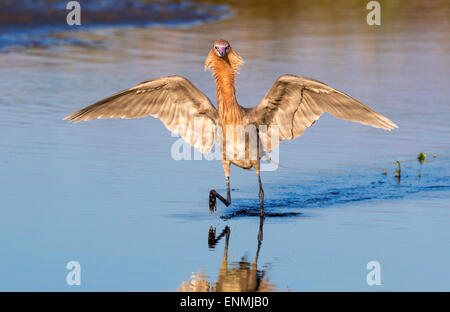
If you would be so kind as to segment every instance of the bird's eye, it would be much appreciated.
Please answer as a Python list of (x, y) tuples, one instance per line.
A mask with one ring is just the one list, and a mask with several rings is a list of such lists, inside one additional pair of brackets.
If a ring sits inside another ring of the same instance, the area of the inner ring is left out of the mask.
[(219, 49), (216, 45), (215, 48), (217, 51)]
[(226, 49), (230, 48), (228, 47), (230, 46), (226, 46)]

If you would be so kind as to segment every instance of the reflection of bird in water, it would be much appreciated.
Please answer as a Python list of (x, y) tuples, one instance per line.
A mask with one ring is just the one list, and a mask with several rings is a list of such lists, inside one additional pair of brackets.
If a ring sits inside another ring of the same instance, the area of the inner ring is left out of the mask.
[(226, 40), (216, 40), (213, 45), (206, 59), (205, 68), (211, 69), (216, 83), (217, 111), (209, 99), (188, 80), (180, 76), (172, 76), (149, 80), (111, 96), (66, 117), (65, 120), (77, 122), (99, 118), (137, 118), (151, 116), (159, 118), (169, 130), (179, 134), (189, 143), (197, 148), (203, 153), (210, 153), (215, 140), (221, 144), (222, 163), (226, 178), (227, 194), (226, 199), (214, 190), (210, 190), (209, 203), (211, 212), (215, 210), (217, 197), (227, 206), (231, 204), (230, 183), (229, 177), (231, 164), (247, 169), (254, 168), (258, 177), (259, 186), (260, 214), (264, 212), (263, 205), (264, 195), (260, 175), (260, 157), (278, 145), (280, 140), (286, 139), (290, 140), (299, 136), (319, 118), (323, 113), (327, 112), (338, 118), (356, 122), (387, 130), (398, 128), (393, 122), (363, 104), (343, 93), (316, 80), (290, 75), (284, 75), (279, 78), (257, 106), (252, 108), (243, 108), (238, 104), (235, 94), (235, 76), (243, 61)]
[(217, 281), (213, 285), (207, 280), (208, 276), (202, 272), (194, 273), (189, 281), (182, 282), (177, 291), (202, 292), (206, 292), (210, 291), (217, 292), (240, 292), (275, 291), (275, 285), (269, 282), (266, 276), (266, 271), (262, 270), (258, 270), (257, 264), (263, 238), (263, 222), (264, 217), (260, 217), (260, 222), (258, 236), (258, 242), (256, 255), (252, 263), (242, 260), (236, 263), (228, 264), (228, 250), (230, 234), (230, 230), (228, 225), (217, 238), (215, 229), (210, 228), (208, 242), (210, 248), (214, 248), (220, 239), (225, 235), (225, 242), (224, 253)]

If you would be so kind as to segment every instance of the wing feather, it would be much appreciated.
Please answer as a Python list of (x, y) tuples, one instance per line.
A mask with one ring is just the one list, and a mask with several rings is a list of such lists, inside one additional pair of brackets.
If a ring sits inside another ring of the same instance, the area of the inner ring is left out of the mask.
[[(321, 82), (312, 79), (291, 75), (282, 75), (274, 84), (257, 107), (249, 110), (249, 121), (259, 125), (267, 125), (269, 131), (260, 134), (264, 148), (269, 151), (278, 145), (280, 140), (287, 139), (291, 140), (299, 136), (318, 119), (322, 114), (326, 112), (338, 118), (355, 122), (387, 130), (391, 130), (398, 127), (392, 121), (363, 104), (342, 92), (335, 89)], [(277, 131), (278, 139), (270, 140), (269, 134)]]
[(205, 94), (200, 91), (188, 80), (181, 76), (171, 76), (145, 81), (133, 87), (120, 92), (69, 115), (63, 119), (77, 123), (94, 119), (113, 118), (121, 118), (126, 119), (150, 116), (160, 119), (169, 130), (179, 134), (190, 144), (196, 147), (203, 153), (208, 153), (212, 148), (214, 141), (214, 128), (217, 123), (218, 117), (217, 111)]

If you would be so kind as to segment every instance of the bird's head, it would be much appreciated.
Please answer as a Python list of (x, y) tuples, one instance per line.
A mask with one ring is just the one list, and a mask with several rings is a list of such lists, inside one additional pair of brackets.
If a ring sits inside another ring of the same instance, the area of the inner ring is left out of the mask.
[(215, 54), (220, 57), (222, 58), (226, 57), (231, 50), (231, 47), (228, 41), (221, 39), (215, 41), (212, 48)]
[(210, 69), (214, 70), (217, 66), (224, 65), (228, 64), (236, 72), (243, 63), (243, 59), (233, 50), (229, 42), (220, 38), (219, 40), (214, 41), (213, 45), (211, 49), (205, 62), (205, 70)]

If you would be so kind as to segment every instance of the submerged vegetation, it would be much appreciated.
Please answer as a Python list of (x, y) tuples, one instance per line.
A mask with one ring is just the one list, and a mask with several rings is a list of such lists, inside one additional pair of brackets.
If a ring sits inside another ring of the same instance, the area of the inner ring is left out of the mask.
[[(421, 152), (417, 155), (416, 160), (408, 160), (402, 161), (403, 163), (414, 162), (417, 160), (420, 166), (419, 168), (418, 175), (419, 179), (421, 178), (422, 174), (422, 165), (427, 162), (427, 156), (429, 156), (425, 153)], [(398, 179), (399, 183), (402, 176), (402, 171), (401, 162), (398, 160), (395, 161), (396, 167), (393, 171), (394, 177)], [(380, 168), (383, 170), (382, 175), (388, 176), (388, 172), (387, 168)], [(437, 154), (433, 154), (433, 158), (437, 158)]]
[[(420, 166), (422, 166), (422, 164), (426, 162), (427, 160), (426, 161), (427, 154), (425, 154), (421, 152), (420, 152), (417, 157), (417, 161), (419, 162)], [(419, 172), (418, 174), (420, 179), (421, 177), (421, 167), (419, 168)]]
[(426, 162), (426, 160), (427, 154), (425, 154), (421, 152), (420, 152), (417, 157), (417, 159), (421, 166), (424, 162)]
[(397, 166), (398, 166), (396, 170), (394, 170), (394, 175), (399, 181), (401, 178), (401, 165), (399, 161), (397, 160), (396, 162)]

